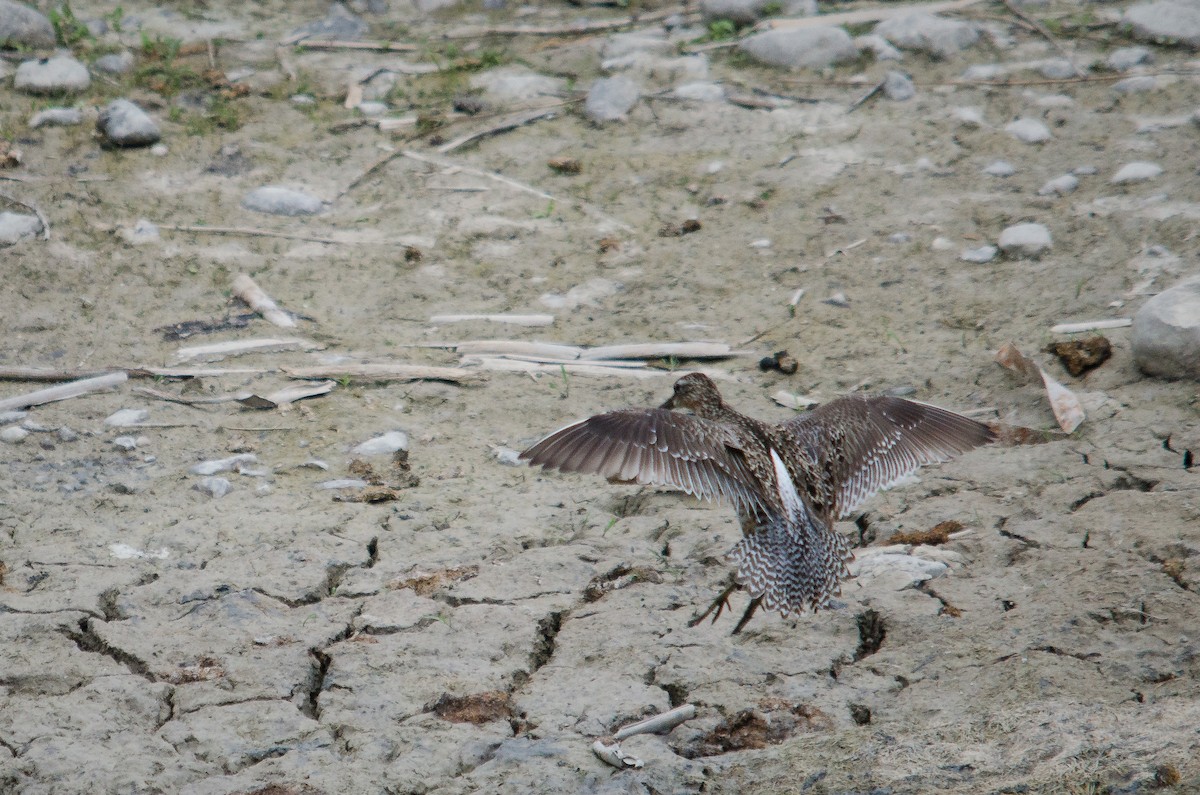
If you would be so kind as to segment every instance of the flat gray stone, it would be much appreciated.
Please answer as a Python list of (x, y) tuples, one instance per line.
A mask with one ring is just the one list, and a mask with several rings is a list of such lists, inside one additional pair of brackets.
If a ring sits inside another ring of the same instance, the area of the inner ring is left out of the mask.
[(482, 89), (488, 99), (497, 102), (521, 102), (544, 96), (557, 94), (565, 89), (565, 82), (561, 79), (539, 74), (525, 68), (504, 67), (480, 73), (472, 77), (471, 84), (473, 88)]
[(1001, 232), (998, 242), (999, 247), (1006, 255), (1020, 257), (1037, 257), (1052, 246), (1052, 239), (1048, 228), (1041, 224), (1033, 223), (1022, 223), (1008, 227)]
[(1131, 333), (1131, 343), (1134, 360), (1138, 367), (1147, 374), (1171, 378), (1200, 378), (1200, 277), (1192, 277), (1150, 299), (1134, 315)]
[(607, 59), (619, 58), (635, 53), (649, 53), (657, 55), (673, 55), (676, 51), (675, 45), (665, 37), (639, 32), (615, 34), (607, 39), (602, 48), (602, 58)]
[(701, 0), (700, 9), (703, 19), (709, 22), (726, 18), (738, 25), (751, 25), (769, 15), (769, 11), (789, 17), (816, 15), (817, 7), (815, 0), (790, 0), (780, 3), (769, 0)]
[(157, 142), (162, 135), (157, 124), (153, 119), (134, 103), (125, 99), (117, 99), (110, 103), (101, 113), (97, 121), (97, 129), (114, 145), (124, 147), (146, 146)]
[(964, 250), (960, 256), (960, 260), (967, 262), (979, 264), (984, 264), (992, 261), (997, 256), (999, 249), (995, 246), (989, 245), (985, 245), (977, 248)]
[(672, 94), (677, 98), (703, 102), (723, 102), (725, 98), (725, 90), (721, 84), (710, 82), (693, 82), (680, 85), (673, 89)]
[(0, 212), (0, 246), (11, 246), (23, 239), (35, 237), (42, 231), (43, 225), (35, 215), (6, 212)]
[(1014, 121), (1005, 126), (1005, 131), (1023, 143), (1032, 144), (1044, 143), (1052, 138), (1049, 128), (1039, 120), (1026, 118), (1022, 118)]
[(1140, 75), (1126, 78), (1113, 84), (1112, 89), (1115, 93), (1124, 94), (1142, 93), (1154, 90), (1158, 86), (1158, 81), (1156, 77), (1152, 75)]
[(614, 77), (597, 79), (592, 85), (585, 101), (585, 113), (589, 119), (598, 122), (612, 121), (623, 118), (639, 100), (641, 93), (639, 86), (630, 78), (619, 75)]
[(358, 456), (390, 455), (400, 450), (406, 450), (408, 446), (408, 437), (402, 430), (390, 431), (363, 442), (353, 448), (351, 453)]
[(886, 20), (876, 25), (872, 32), (883, 37), (900, 49), (925, 52), (936, 58), (948, 58), (979, 41), (979, 30), (973, 25), (962, 21), (943, 18), (931, 14), (919, 12)]
[(1056, 80), (1061, 79), (1068, 79), (1077, 76), (1078, 71), (1074, 65), (1069, 59), (1063, 58), (1056, 58), (1044, 61), (1039, 64), (1037, 68), (1038, 73), (1048, 79)]
[(1112, 184), (1125, 184), (1150, 180), (1159, 177), (1163, 172), (1162, 167), (1154, 163), (1138, 161), (1123, 165), (1111, 179)]
[(916, 93), (915, 85), (909, 76), (899, 71), (889, 70), (883, 82), (883, 91), (886, 96), (894, 101), (906, 101), (913, 98)]
[(1129, 7), (1122, 18), (1121, 26), (1129, 31), (1137, 38), (1154, 42), (1176, 42), (1196, 48), (1200, 46), (1200, 4), (1178, 0), (1161, 0), (1157, 2), (1143, 3)]
[(352, 13), (342, 3), (335, 3), (330, 6), (328, 14), (324, 18), (307, 23), (292, 31), (289, 38), (299, 41), (308, 40), (357, 40), (366, 34), (369, 29), (369, 24)]
[(56, 42), (54, 29), (48, 18), (36, 10), (14, 0), (0, 0), (0, 47), (25, 48), (35, 49), (53, 47)]
[(80, 124), (82, 120), (82, 112), (76, 108), (48, 108), (35, 114), (29, 121), (30, 128), (35, 129), (45, 126), (70, 126)]
[(1139, 65), (1153, 62), (1153, 55), (1147, 47), (1141, 46), (1133, 46), (1118, 49), (1110, 52), (1106, 60), (1106, 66), (1113, 71), (1125, 72)]
[(803, 29), (777, 29), (750, 36), (739, 45), (742, 52), (761, 63), (782, 68), (800, 69), (804, 68), (819, 69), (854, 60), (859, 55), (852, 39), (846, 31), (837, 27), (818, 27)]
[(995, 177), (1002, 178), (1006, 178), (1011, 176), (1016, 173), (1015, 167), (1007, 161), (999, 160), (991, 163), (982, 170), (984, 174)]
[(132, 53), (128, 51), (123, 51), (118, 53), (109, 53), (98, 58), (93, 62), (92, 67), (96, 71), (114, 75), (121, 75), (129, 73), (134, 68), (135, 59)]
[(248, 192), (242, 200), (242, 206), (253, 211), (269, 214), (288, 216), (312, 215), (321, 212), (324, 203), (318, 198), (304, 192), (280, 186), (264, 186)]
[(77, 93), (86, 90), (90, 85), (90, 76), (85, 65), (69, 55), (60, 55), (50, 58), (24, 61), (18, 66), (14, 82), (14, 88), (25, 93), (41, 95), (64, 93)]

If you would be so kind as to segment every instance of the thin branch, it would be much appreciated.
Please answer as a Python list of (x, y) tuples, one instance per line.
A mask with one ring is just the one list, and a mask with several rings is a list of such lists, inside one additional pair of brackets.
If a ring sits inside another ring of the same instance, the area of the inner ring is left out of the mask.
[(254, 236), (287, 239), (328, 244), (344, 244), (345, 241), (325, 237), (281, 232), (263, 229), (247, 227), (225, 227), (167, 224), (169, 225), (159, 225), (159, 229), (190, 233), (199, 233)]
[(555, 108), (559, 107), (567, 103), (563, 102), (550, 106), (515, 114), (487, 127), (465, 134), (437, 148), (437, 152), (441, 154), (447, 154), (467, 144), (486, 137), (513, 130), (536, 121), (556, 116)]
[(446, 33), (442, 38), (449, 39), (480, 38), (490, 36), (580, 36), (611, 31), (634, 26), (641, 23), (657, 21), (678, 14), (686, 14), (688, 10), (686, 6), (679, 6), (613, 20), (606, 20), (563, 26), (500, 26), (476, 28), (464, 28)]
[(1001, 0), (1006, 9), (1018, 19), (1033, 27), (1041, 36), (1047, 40), (1054, 49), (1068, 61), (1077, 76), (1082, 76), (1086, 73), (1076, 64), (1072, 56), (1043, 24), (1015, 6), (1012, 0)]
[(293, 42), (285, 40), (280, 44), (291, 44), (308, 49), (316, 49), (329, 50), (340, 49), (367, 50), (391, 52), (417, 52), (421, 50), (420, 45), (380, 41), (358, 41), (336, 40), (310, 41), (301, 39)]

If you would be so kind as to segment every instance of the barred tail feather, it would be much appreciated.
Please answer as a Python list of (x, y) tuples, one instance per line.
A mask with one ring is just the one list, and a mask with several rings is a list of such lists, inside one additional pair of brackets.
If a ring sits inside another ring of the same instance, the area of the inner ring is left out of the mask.
[(737, 579), (753, 597), (761, 596), (763, 609), (781, 613), (784, 617), (810, 609), (815, 612), (828, 605), (829, 600), (840, 593), (840, 583), (849, 573), (846, 563), (853, 555), (846, 540), (836, 533), (815, 528), (790, 527), (782, 521), (773, 521), (763, 525), (742, 539), (728, 554), (737, 568)]

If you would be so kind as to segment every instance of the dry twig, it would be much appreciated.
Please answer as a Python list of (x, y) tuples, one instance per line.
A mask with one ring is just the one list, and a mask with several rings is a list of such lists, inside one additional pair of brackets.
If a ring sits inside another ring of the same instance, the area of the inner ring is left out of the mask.
[(50, 236), (50, 227), (48, 221), (42, 212), (36, 206), (20, 200), (5, 193), (0, 193), (0, 197), (12, 203), (28, 209), (32, 211), (42, 225), (42, 229), (41, 236), (43, 240), (49, 240)]

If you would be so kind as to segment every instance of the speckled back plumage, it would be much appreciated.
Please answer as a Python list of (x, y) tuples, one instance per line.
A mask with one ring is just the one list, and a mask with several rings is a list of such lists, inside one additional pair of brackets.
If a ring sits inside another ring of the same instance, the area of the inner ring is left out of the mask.
[[(745, 416), (725, 404), (711, 379), (694, 372), (677, 380), (672, 398), (657, 409), (626, 409), (590, 417), (551, 434), (520, 455), (533, 465), (602, 475), (614, 481), (670, 486), (702, 498), (731, 500), (741, 520), (744, 536), (730, 552), (740, 582), (766, 609), (787, 614), (823, 608), (839, 591), (853, 553), (847, 540), (833, 529), (835, 521), (848, 515), (873, 493), (925, 465), (946, 460), (995, 438), (986, 426), (950, 411), (901, 398), (852, 396), (835, 400), (787, 422), (773, 425)], [(691, 408), (692, 415), (676, 413), (671, 408)]]

